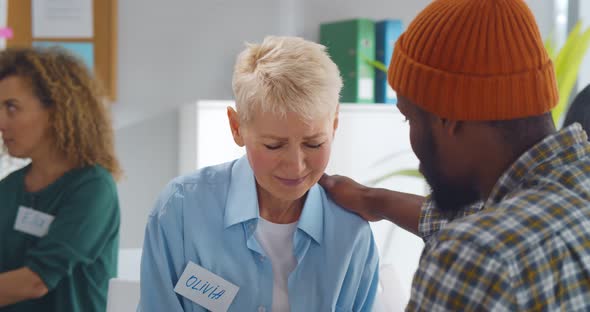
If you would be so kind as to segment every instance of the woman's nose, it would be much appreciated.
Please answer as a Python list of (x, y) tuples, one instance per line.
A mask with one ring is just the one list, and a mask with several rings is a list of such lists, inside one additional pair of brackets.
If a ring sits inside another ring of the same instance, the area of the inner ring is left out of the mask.
[(304, 171), (305, 167), (305, 155), (303, 151), (299, 148), (295, 148), (289, 151), (288, 160), (288, 164), (289, 168), (298, 173)]

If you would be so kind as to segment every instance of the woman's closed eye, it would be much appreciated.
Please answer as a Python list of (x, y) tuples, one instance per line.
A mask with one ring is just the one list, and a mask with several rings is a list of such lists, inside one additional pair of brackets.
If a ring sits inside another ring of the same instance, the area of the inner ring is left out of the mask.
[(310, 143), (306, 143), (305, 146), (309, 148), (316, 149), (321, 147), (324, 143), (323, 142), (321, 143), (314, 144)]
[[(277, 150), (284, 146), (282, 145), (284, 144), (264, 144), (265, 148), (269, 150)], [(317, 149), (321, 147), (324, 143), (323, 142), (321, 143), (304, 143), (304, 146), (308, 148), (315, 149)]]
[(274, 145), (270, 144), (264, 144), (265, 147), (269, 150), (276, 150), (282, 147), (282, 144), (278, 144)]

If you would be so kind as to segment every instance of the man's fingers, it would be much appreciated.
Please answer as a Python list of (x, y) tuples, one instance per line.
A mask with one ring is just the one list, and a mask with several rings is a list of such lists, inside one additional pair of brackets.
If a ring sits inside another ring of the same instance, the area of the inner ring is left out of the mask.
[(318, 182), (319, 184), (325, 188), (329, 188), (333, 187), (334, 183), (334, 182), (330, 175), (324, 173)]

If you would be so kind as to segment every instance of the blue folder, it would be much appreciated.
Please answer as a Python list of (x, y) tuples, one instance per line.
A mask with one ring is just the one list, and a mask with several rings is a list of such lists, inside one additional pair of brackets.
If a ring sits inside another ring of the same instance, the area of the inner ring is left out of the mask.
[[(380, 21), (375, 24), (376, 44), (376, 55), (375, 59), (389, 67), (394, 47), (396, 41), (403, 31), (403, 25), (401, 20), (390, 19), (386, 20)], [(380, 70), (375, 70), (375, 99), (377, 103), (397, 104), (397, 97), (395, 93), (388, 84), (386, 73)]]

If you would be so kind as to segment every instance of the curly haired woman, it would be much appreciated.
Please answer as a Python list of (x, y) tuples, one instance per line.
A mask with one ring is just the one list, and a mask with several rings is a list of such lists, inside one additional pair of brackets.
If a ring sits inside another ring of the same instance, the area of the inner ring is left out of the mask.
[(120, 216), (118, 200), (114, 179), (120, 175), (119, 163), (114, 153), (112, 128), (108, 110), (96, 81), (81, 62), (64, 51), (56, 49), (19, 49), (0, 52), (0, 129), (5, 148), (11, 157), (31, 158), (31, 163), (0, 181), (0, 311), (105, 311), (108, 280), (116, 275)]

